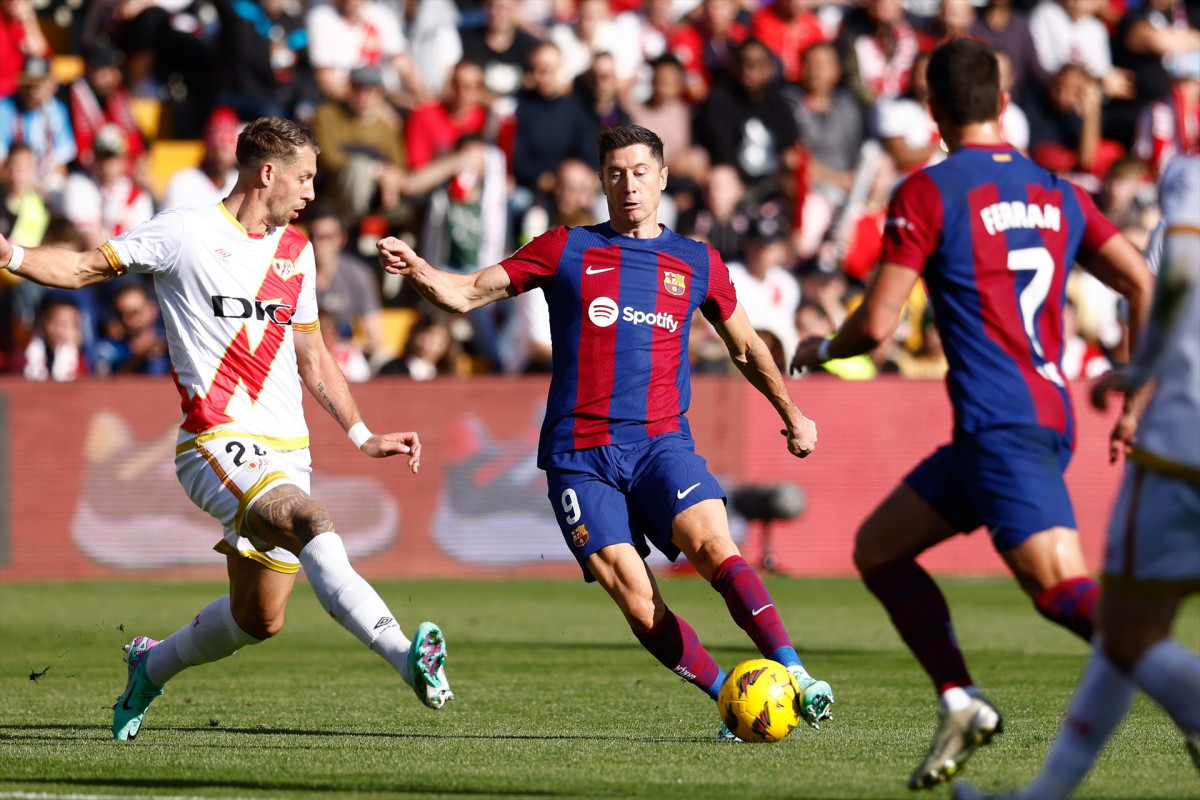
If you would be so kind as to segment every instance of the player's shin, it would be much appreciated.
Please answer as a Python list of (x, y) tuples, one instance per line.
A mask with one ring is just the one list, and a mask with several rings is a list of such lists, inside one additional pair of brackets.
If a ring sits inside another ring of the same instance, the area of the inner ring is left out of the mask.
[(699, 641), (698, 636), (688, 623), (667, 609), (663, 618), (652, 628), (646, 632), (633, 631), (645, 649), (669, 669), (698, 687), (715, 700), (726, 675)]
[(315, 536), (299, 553), (299, 559), (321, 605), (337, 622), (384, 659), (399, 672), (405, 681), (412, 683), (407, 661), (411, 643), (378, 593), (353, 569), (341, 539), (336, 532), (330, 531)]
[(1075, 633), (1086, 641), (1090, 642), (1094, 631), (1095, 609), (1100, 590), (1096, 582), (1091, 577), (1078, 577), (1066, 580), (1047, 589), (1035, 598), (1035, 607), (1043, 616)]
[(150, 681), (160, 686), (186, 668), (216, 661), (232, 655), (242, 647), (254, 644), (260, 641), (241, 629), (232, 615), (229, 595), (224, 595), (210, 603), (178, 631), (148, 650), (146, 654), (146, 674)]
[(724, 599), (733, 619), (750, 637), (764, 657), (777, 661), (788, 667), (800, 667), (801, 663), (770, 594), (758, 575), (741, 555), (728, 557), (714, 572), (711, 581), (713, 587)]

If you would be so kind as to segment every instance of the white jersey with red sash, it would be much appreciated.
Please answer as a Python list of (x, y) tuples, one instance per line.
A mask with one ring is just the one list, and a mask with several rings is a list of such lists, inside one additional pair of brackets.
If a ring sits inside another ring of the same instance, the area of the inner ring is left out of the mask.
[(312, 249), (306, 237), (291, 225), (271, 229), (263, 236), (250, 235), (221, 203), (212, 206), (166, 210), (124, 234), (112, 238), (100, 248), (115, 269), (152, 274), (167, 333), (174, 378), (182, 398), (183, 432), (195, 435), (219, 427), (261, 439), (278, 451), (308, 447), (308, 431), (302, 408), (302, 390), (292, 332), (318, 330)]

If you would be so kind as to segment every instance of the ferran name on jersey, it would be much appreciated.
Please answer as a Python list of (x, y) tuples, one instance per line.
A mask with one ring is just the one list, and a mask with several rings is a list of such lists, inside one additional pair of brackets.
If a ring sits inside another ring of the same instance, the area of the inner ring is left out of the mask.
[(1028, 204), (1020, 201), (994, 203), (981, 209), (980, 217), (988, 233), (993, 235), (1013, 228), (1032, 229), (1047, 229), (1059, 231), (1061, 226), (1062, 212), (1059, 207), (1049, 203), (1040, 205), (1032, 203)]

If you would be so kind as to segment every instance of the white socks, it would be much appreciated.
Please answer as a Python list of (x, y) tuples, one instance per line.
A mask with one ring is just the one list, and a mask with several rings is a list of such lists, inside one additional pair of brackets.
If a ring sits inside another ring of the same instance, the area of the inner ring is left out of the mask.
[(388, 662), (411, 685), (407, 661), (411, 643), (403, 633), (387, 606), (377, 593), (352, 567), (343, 544), (337, 533), (330, 531), (315, 536), (299, 553), (299, 559), (321, 605), (335, 620)]
[(219, 660), (235, 653), (239, 648), (259, 641), (240, 629), (231, 612), (229, 595), (225, 595), (213, 601), (181, 629), (147, 651), (146, 673), (150, 681), (160, 686), (186, 668)]
[(1138, 687), (1159, 704), (1185, 733), (1194, 735), (1200, 731), (1200, 656), (1186, 649), (1177, 641), (1171, 638), (1164, 638), (1149, 648), (1135, 664), (1131, 676)]

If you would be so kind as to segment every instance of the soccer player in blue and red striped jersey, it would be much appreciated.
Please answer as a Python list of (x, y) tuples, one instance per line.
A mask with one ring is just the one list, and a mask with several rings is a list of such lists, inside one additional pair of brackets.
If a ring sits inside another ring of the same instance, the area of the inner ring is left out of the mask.
[[(919, 464), (858, 529), (854, 558), (867, 586), (884, 605), (901, 636), (932, 679), (939, 695), (940, 726), (929, 752), (908, 783), (915, 790), (952, 778), (975, 749), (1001, 730), (1000, 714), (974, 685), (954, 635), (945, 598), (915, 556), (947, 538), (987, 525), (995, 547), (1041, 614), (1090, 641), (1098, 588), (1087, 572), (1063, 475), (1073, 450), (1075, 429), (1068, 390), (1062, 376), (1064, 286), (1075, 260), (1130, 301), (1130, 331), (1140, 331), (1149, 311), (1153, 280), (1140, 255), (1078, 188), (1028, 161), (1003, 140), (999, 120), (1008, 98), (1000, 89), (996, 55), (982, 42), (957, 38), (936, 49), (929, 64), (930, 108), (951, 157), (911, 175), (894, 193), (886, 221), (884, 251), (861, 304), (833, 339), (802, 341), (791, 363), (794, 370), (867, 352), (891, 335), (916, 279), (924, 278), (950, 366), (947, 382), (955, 417), (953, 440)], [(1112, 447), (1121, 447), (1136, 427), (1135, 402), (1129, 402), (1113, 432)]]
[(803, 667), (771, 597), (730, 536), (723, 491), (695, 450), (685, 414), (690, 403), (689, 323), (696, 308), (717, 328), (737, 368), (771, 403), (783, 421), (788, 451), (803, 458), (816, 446), (816, 426), (797, 409), (774, 362), (738, 302), (724, 262), (710, 246), (676, 234), (657, 222), (657, 208), (668, 178), (659, 136), (640, 126), (621, 126), (602, 132), (597, 143), (611, 221), (594, 226), (552, 229), (500, 263), (466, 276), (434, 269), (397, 238), (378, 242), (383, 269), (406, 276), (425, 297), (446, 311), (465, 312), (524, 291), (542, 288), (548, 301), (552, 334), (553, 374), (538, 455), (539, 466), (547, 471), (549, 498), (566, 541), (588, 580), (599, 582), (619, 606), (638, 640), (663, 664), (716, 699), (725, 675), (685, 620), (669, 610), (644, 559), (652, 545), (673, 560), (682, 552), (723, 597), (733, 617), (765, 655), (789, 667), (803, 693), (801, 713), (812, 726), (830, 717), (833, 694), (828, 682), (814, 680)]

